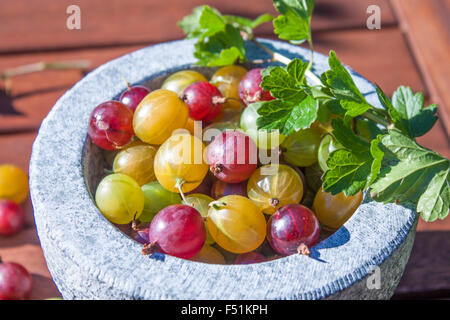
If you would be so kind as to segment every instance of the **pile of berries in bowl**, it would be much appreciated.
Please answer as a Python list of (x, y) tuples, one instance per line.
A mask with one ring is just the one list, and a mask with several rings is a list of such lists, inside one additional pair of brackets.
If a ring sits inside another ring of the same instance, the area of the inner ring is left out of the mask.
[(329, 134), (331, 129), (327, 124), (315, 123), (310, 127), (285, 136), (275, 131), (258, 130), (258, 109), (263, 101), (273, 100), (271, 94), (261, 89), (262, 76), (260, 67), (248, 70), (242, 66), (232, 65), (217, 69), (209, 80), (197, 70), (184, 70), (176, 72), (167, 77), (159, 89), (152, 91), (143, 85), (129, 86), (116, 101), (107, 101), (96, 107), (91, 114), (88, 134), (92, 142), (106, 152), (111, 162), (95, 191), (95, 204), (106, 218), (143, 245), (143, 254), (161, 253), (200, 262), (219, 264), (245, 264), (262, 262), (293, 254), (306, 254), (320, 239), (341, 227), (357, 209), (363, 198), (362, 192), (348, 197), (343, 194), (333, 195), (322, 191), (320, 176), (326, 169), (329, 154), (340, 147)]

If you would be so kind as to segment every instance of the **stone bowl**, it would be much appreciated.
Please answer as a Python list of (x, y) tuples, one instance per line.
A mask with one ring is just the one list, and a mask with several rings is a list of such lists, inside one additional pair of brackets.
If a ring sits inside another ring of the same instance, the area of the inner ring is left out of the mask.
[[(94, 203), (92, 195), (99, 181), (104, 174), (103, 170), (108, 160), (104, 153), (91, 143), (87, 136), (90, 113), (98, 104), (117, 97), (125, 88), (122, 76), (132, 84), (145, 83), (152, 89), (157, 89), (166, 76), (175, 71), (192, 67), (195, 62), (193, 55), (193, 41), (185, 40), (159, 44), (136, 51), (104, 64), (89, 74), (62, 96), (42, 123), (33, 148), (30, 166), (30, 178), (31, 194), (38, 233), (49, 270), (64, 299), (325, 299), (387, 299), (391, 297), (402, 275), (413, 244), (418, 215), (411, 208), (374, 202), (367, 195), (359, 208), (343, 227), (311, 249), (311, 256), (292, 255), (268, 262), (248, 265), (215, 265), (189, 261), (166, 255), (145, 256), (141, 254), (141, 245), (126, 235), (104, 218)], [(305, 49), (282, 42), (260, 39), (268, 46), (291, 58), (308, 59), (309, 53)], [(357, 85), (370, 103), (379, 106), (374, 86), (361, 76), (349, 69)], [(313, 72), (319, 75), (328, 68), (326, 55), (316, 54)], [(247, 43), (249, 59), (267, 58), (266, 54), (251, 43)]]

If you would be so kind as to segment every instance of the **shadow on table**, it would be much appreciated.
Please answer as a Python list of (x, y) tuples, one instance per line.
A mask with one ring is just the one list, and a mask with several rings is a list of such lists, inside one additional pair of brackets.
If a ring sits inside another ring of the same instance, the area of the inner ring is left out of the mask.
[(13, 103), (13, 98), (9, 95), (3, 90), (0, 90), (0, 116), (11, 115), (24, 115), (23, 113), (15, 109)]
[(30, 299), (33, 300), (42, 300), (50, 298), (62, 297), (58, 290), (55, 284), (51, 278), (36, 274), (32, 274), (33, 287)]

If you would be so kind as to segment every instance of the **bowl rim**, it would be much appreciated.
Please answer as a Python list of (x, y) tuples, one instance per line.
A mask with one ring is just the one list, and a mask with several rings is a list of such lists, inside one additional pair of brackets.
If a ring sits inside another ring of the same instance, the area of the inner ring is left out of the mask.
[[(88, 274), (121, 290), (125, 296), (132, 298), (151, 299), (320, 299), (347, 288), (362, 279), (392, 254), (404, 240), (414, 223), (417, 214), (412, 209), (394, 204), (383, 204), (372, 201), (368, 194), (353, 216), (334, 234), (311, 249), (311, 257), (294, 255), (258, 264), (248, 265), (212, 265), (189, 261), (166, 255), (157, 255), (151, 258), (140, 254), (141, 245), (124, 234), (102, 216), (92, 200), (84, 178), (83, 160), (89, 115), (97, 105), (116, 96), (126, 88), (121, 76), (132, 84), (139, 83), (168, 71), (187, 68), (196, 62), (193, 56), (194, 40), (175, 40), (143, 48), (110, 61), (98, 67), (77, 83), (60, 98), (43, 121), (33, 146), (30, 164), (30, 188), (38, 234), (53, 277), (58, 278), (58, 273), (51, 263), (63, 263), (52, 260), (52, 252), (57, 249), (59, 254)], [(309, 58), (309, 50), (283, 42), (259, 38), (261, 42), (290, 57)], [(373, 84), (351, 69), (347, 67), (355, 82), (369, 102), (380, 107)], [(328, 69), (327, 57), (316, 52), (312, 71), (318, 73)], [(265, 53), (251, 43), (246, 42), (249, 60), (264, 57)]]

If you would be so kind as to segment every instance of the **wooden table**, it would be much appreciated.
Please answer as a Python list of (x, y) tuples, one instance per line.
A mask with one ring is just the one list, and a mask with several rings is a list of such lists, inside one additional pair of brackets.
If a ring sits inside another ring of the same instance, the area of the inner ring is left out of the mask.
[[(432, 131), (418, 140), (422, 144), (446, 156), (450, 157), (450, 99), (449, 14), (450, 0), (317, 0), (313, 20), (313, 36), (316, 50), (326, 54), (333, 48), (341, 60), (372, 81), (378, 83), (389, 95), (402, 83), (424, 93), (427, 103), (440, 103), (440, 119)], [(217, 1), (207, 0), (109, 0), (2, 0), (0, 6), (0, 70), (42, 61), (56, 61), (76, 59), (90, 59), (93, 68), (116, 57), (154, 43), (182, 38), (183, 34), (175, 23), (197, 5), (210, 4), (225, 13), (255, 17), (264, 12), (275, 13), (270, 0), (241, 1), (237, 0)], [(12, 79), (12, 91), (10, 96), (0, 92), (0, 163), (14, 163), (27, 171), (33, 141), (42, 120), (60, 96), (84, 76), (79, 70), (47, 71), (19, 76)], [(410, 261), (394, 298), (450, 298), (450, 219), (427, 224), (421, 221)], [(0, 254), (5, 261), (14, 261), (22, 264), (33, 274), (34, 286), (32, 299), (42, 299), (59, 295), (46, 266), (35, 228), (31, 203), (28, 199), (24, 205), (27, 213), (26, 229), (13, 237), (0, 238)], [(75, 3), (81, 7), (81, 30), (67, 30), (66, 25), (66, 7)], [(367, 6), (377, 4), (381, 10), (381, 30), (366, 29)], [(270, 24), (258, 28), (257, 36), (274, 38)]]

